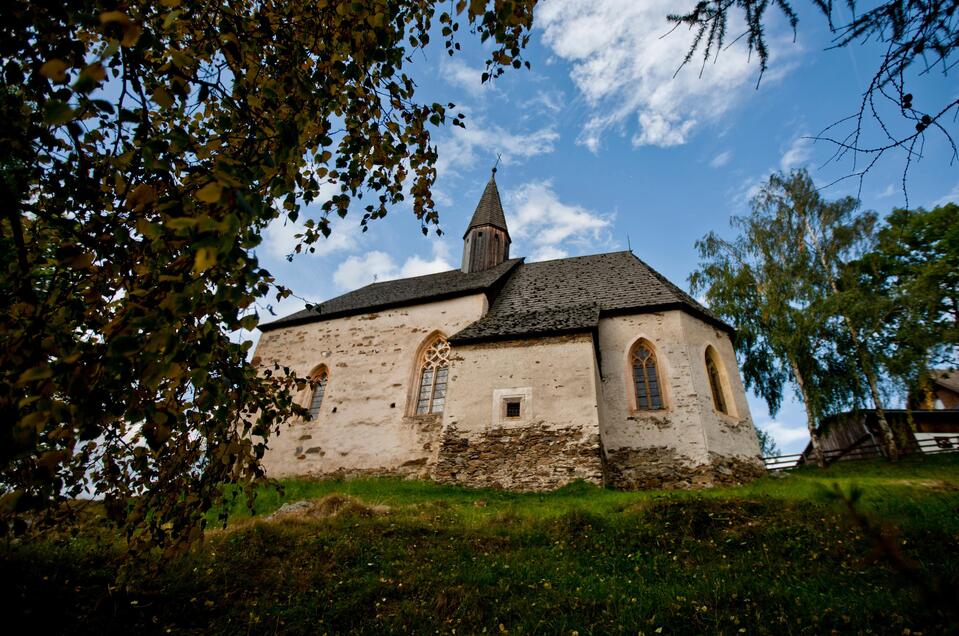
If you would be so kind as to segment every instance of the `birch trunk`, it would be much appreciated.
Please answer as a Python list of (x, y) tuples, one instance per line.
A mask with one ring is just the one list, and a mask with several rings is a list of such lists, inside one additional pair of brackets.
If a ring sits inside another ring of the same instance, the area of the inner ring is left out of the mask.
[[(877, 418), (887, 457), (892, 461), (896, 461), (899, 456), (898, 446), (891, 428), (887, 420), (878, 387), (878, 380), (868, 354), (850, 317), (846, 313), (841, 313), (858, 356), (861, 368), (866, 377)], [(835, 278), (832, 274), (832, 270), (826, 260), (817, 236), (813, 231), (807, 215), (801, 214), (807, 235), (814, 245), (818, 258), (826, 276), (831, 290), (834, 294), (838, 295), (839, 291)]]
[(817, 430), (817, 423), (814, 416), (802, 373), (794, 359), (790, 357), (789, 360), (795, 379), (803, 399), (804, 404), (807, 417), (807, 425), (814, 453), (817, 463), (821, 468), (825, 468), (825, 460), (822, 451), (820, 437)]

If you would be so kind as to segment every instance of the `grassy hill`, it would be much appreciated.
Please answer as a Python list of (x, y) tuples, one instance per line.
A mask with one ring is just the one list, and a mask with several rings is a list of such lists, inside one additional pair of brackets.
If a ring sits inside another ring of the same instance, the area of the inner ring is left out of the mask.
[[(399, 480), (286, 481), (283, 495), (264, 489), (253, 514), (238, 507), (228, 528), (210, 531), (201, 549), (165, 564), (158, 574), (135, 576), (126, 592), (113, 587), (117, 558), (115, 537), (89, 529), (76, 538), (7, 546), (0, 551), (0, 592), (5, 616), (26, 616), (37, 633), (395, 633), (700, 634), (942, 633), (956, 630), (959, 561), (959, 456), (940, 455), (896, 464), (859, 462), (765, 478), (746, 487), (692, 492), (615, 492), (579, 483), (545, 495), (456, 488)], [(853, 508), (828, 494), (836, 485), (845, 494), (860, 488), (862, 494)], [(283, 503), (310, 500), (299, 509), (268, 519)]]

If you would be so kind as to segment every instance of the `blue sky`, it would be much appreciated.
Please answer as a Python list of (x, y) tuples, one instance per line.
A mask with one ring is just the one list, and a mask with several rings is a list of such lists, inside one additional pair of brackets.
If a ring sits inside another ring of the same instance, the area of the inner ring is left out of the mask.
[[(728, 48), (699, 75), (698, 63), (673, 76), (690, 38), (683, 30), (669, 35), (665, 15), (680, 8), (669, 0), (615, 1), (548, 0), (539, 6), (528, 56), (533, 70), (513, 71), (487, 86), (480, 83), (485, 50), (475, 41), (464, 39), (462, 53), (450, 59), (437, 37), (434, 48), (417, 57), (412, 71), (423, 101), (454, 102), (467, 116), (467, 130), (447, 128), (434, 132), (440, 155), (436, 199), (444, 235), (424, 237), (409, 207), (399, 207), (361, 234), (354, 218), (334, 223), (333, 234), (311, 255), (298, 255), (291, 264), (284, 257), (295, 244), (296, 226), (277, 222), (266, 231), (258, 254), (265, 266), (300, 297), (318, 302), (377, 280), (442, 271), (459, 266), (462, 234), (499, 152), (502, 157), (497, 177), (513, 242), (512, 255), (538, 260), (625, 249), (628, 238), (634, 252), (682, 288), (699, 261), (693, 243), (711, 230), (727, 233), (729, 216), (747, 211), (749, 195), (774, 170), (807, 167), (821, 186), (852, 172), (850, 161), (828, 162), (835, 148), (803, 138), (854, 112), (879, 59), (875, 44), (828, 51), (830, 36), (821, 17), (802, 5), (797, 39), (779, 23), (768, 34), (773, 53), (770, 67), (757, 89), (758, 65), (739, 45)], [(952, 152), (942, 135), (928, 135), (920, 160), (914, 161), (908, 177), (909, 203), (921, 207), (959, 199), (959, 166), (950, 163)], [(891, 153), (871, 169), (861, 186), (862, 207), (884, 213), (905, 203), (902, 187), (903, 153)], [(761, 399), (749, 398), (756, 423), (773, 434), (783, 452), (798, 451), (806, 442), (804, 413), (793, 400), (773, 419)], [(937, 71), (911, 80), (915, 106), (940, 105), (955, 98), (958, 84)], [(860, 184), (853, 178), (824, 189), (827, 198), (857, 193)], [(274, 306), (280, 316), (302, 308), (303, 300), (290, 299)]]

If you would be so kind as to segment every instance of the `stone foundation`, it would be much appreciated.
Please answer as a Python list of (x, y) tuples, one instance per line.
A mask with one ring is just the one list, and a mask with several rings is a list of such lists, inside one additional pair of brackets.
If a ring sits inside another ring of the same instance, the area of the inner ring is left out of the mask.
[(578, 428), (549, 428), (541, 423), (515, 428), (496, 428), (485, 431), (477, 437), (462, 436), (452, 425), (445, 431), (439, 451), (438, 459), (431, 476), (437, 482), (463, 485), (473, 487), (490, 487), (521, 491), (542, 491), (555, 489), (575, 480), (583, 480), (597, 484), (603, 484), (602, 453), (598, 434), (586, 434)]
[(737, 485), (751, 481), (767, 473), (759, 458), (737, 457), (725, 457), (710, 453), (709, 463), (700, 463), (689, 457), (682, 455), (672, 448), (662, 446), (637, 449), (623, 448), (606, 451), (606, 482), (610, 487), (626, 490), (707, 488), (718, 485)]

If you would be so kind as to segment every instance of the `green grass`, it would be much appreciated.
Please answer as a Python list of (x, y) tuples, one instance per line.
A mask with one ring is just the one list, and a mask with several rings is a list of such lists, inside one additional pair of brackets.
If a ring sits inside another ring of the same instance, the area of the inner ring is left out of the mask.
[[(721, 633), (725, 634), (936, 633), (954, 631), (959, 548), (959, 457), (942, 455), (898, 463), (848, 462), (823, 471), (811, 467), (741, 487), (697, 491), (615, 492), (579, 483), (545, 495), (447, 487), (424, 482), (376, 479), (283, 482), (283, 495), (264, 487), (252, 514), (240, 505), (231, 511), (231, 527), (210, 532), (206, 543), (194, 553), (166, 561), (158, 573), (136, 575), (123, 587), (115, 588), (116, 544), (87, 537), (9, 546), (2, 553), (4, 609), (27, 616), (39, 632), (102, 633), (459, 633)], [(876, 546), (824, 492), (834, 484), (863, 490), (858, 509), (888, 526), (886, 536), (920, 571), (910, 580), (873, 553)], [(336, 517), (262, 519), (288, 501), (323, 498), (342, 494), (361, 502)], [(390, 511), (374, 515), (372, 508), (384, 506)]]

